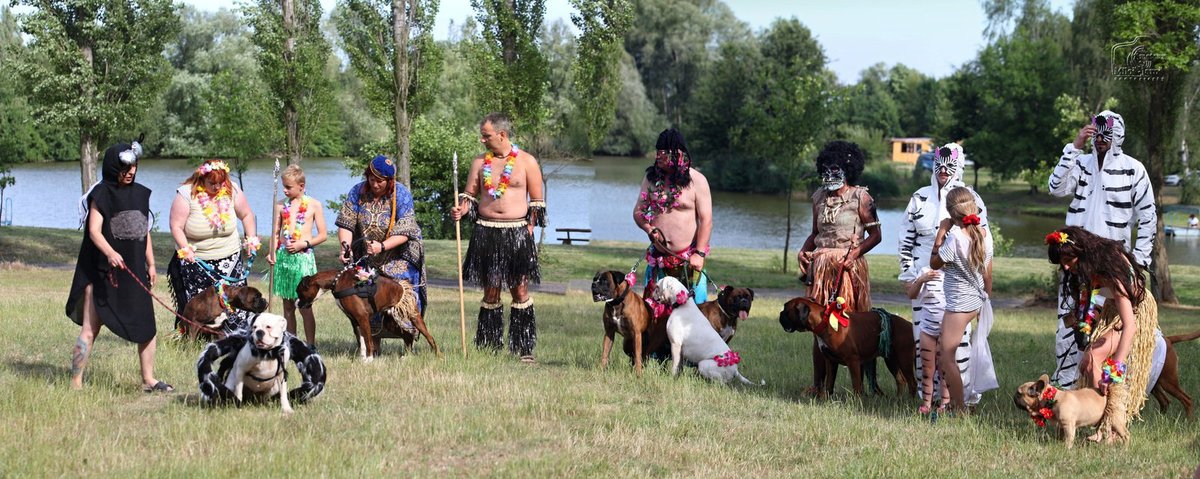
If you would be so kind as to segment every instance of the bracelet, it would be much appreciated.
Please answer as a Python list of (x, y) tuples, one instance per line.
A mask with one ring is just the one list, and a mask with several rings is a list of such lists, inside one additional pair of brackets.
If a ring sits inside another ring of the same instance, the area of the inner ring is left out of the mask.
[(311, 249), (312, 247), (311, 241), (307, 240), (306, 241), (306, 249)]
[(1126, 363), (1115, 361), (1111, 358), (1107, 358), (1102, 368), (1102, 383), (1109, 384), (1118, 384), (1123, 383), (1125, 379), (1124, 376), (1126, 372)]

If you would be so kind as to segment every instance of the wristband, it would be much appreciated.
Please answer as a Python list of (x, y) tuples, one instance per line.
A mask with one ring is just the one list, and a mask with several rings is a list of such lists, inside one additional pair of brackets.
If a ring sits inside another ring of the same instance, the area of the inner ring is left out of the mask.
[(195, 261), (195, 248), (192, 244), (188, 244), (183, 248), (177, 250), (176, 254), (179, 259), (184, 260), (190, 263)]
[(1102, 383), (1109, 384), (1119, 384), (1124, 382), (1126, 370), (1126, 363), (1115, 361), (1109, 357), (1105, 362), (1102, 368)]

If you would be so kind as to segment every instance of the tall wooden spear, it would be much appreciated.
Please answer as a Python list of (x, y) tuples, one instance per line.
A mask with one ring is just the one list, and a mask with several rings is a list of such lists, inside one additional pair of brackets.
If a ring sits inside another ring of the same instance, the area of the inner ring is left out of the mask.
[[(455, 224), (457, 259), (458, 285), (460, 304), (460, 330), (462, 353), (465, 360), (467, 356), (465, 314), (465, 296), (463, 282), (462, 257), (461, 234), (460, 219), (456, 219)], [(454, 193), (453, 202), (456, 208), (461, 203), (458, 197), (459, 193), (458, 174), (458, 156), (456, 151), (453, 157), (453, 177)]]
[[(274, 159), (273, 178), (272, 211), (274, 211), (274, 206), (277, 200), (279, 174), (280, 172), (280, 159), (277, 154)], [(269, 288), (267, 312), (270, 312), (273, 304), (274, 280), (274, 265), (271, 265), (269, 272)], [(268, 240), (268, 247), (277, 247), (274, 243), (276, 236), (276, 231), (271, 231), (271, 239)], [(269, 255), (275, 252), (275, 249), (266, 253)], [(273, 216), (272, 227), (276, 227)]]

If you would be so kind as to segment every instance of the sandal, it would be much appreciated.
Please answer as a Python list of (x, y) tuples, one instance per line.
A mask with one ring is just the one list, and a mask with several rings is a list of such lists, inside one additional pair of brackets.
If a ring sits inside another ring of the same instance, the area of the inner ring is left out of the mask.
[(146, 393), (163, 392), (170, 392), (174, 391), (174, 387), (169, 384), (164, 382), (160, 380), (155, 385), (151, 386), (144, 386), (142, 390)]

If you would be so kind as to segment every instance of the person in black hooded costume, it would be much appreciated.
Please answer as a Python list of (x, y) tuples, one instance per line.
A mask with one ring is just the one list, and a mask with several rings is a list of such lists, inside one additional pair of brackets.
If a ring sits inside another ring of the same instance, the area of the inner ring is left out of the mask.
[(93, 186), (84, 197), (87, 211), (84, 216), (85, 234), (82, 240), (71, 290), (65, 308), (66, 315), (83, 327), (72, 352), (71, 367), (71, 386), (76, 389), (82, 388), (83, 372), (88, 361), (95, 338), (103, 325), (121, 338), (138, 344), (143, 387), (146, 392), (174, 390), (170, 385), (154, 378), (153, 369), (156, 346), (156, 326), (151, 296), (137, 281), (152, 287), (157, 278), (149, 229), (150, 219), (149, 201), (151, 190), (135, 182), (140, 145), (134, 143), (112, 145), (105, 151), (102, 169), (102, 181)]

